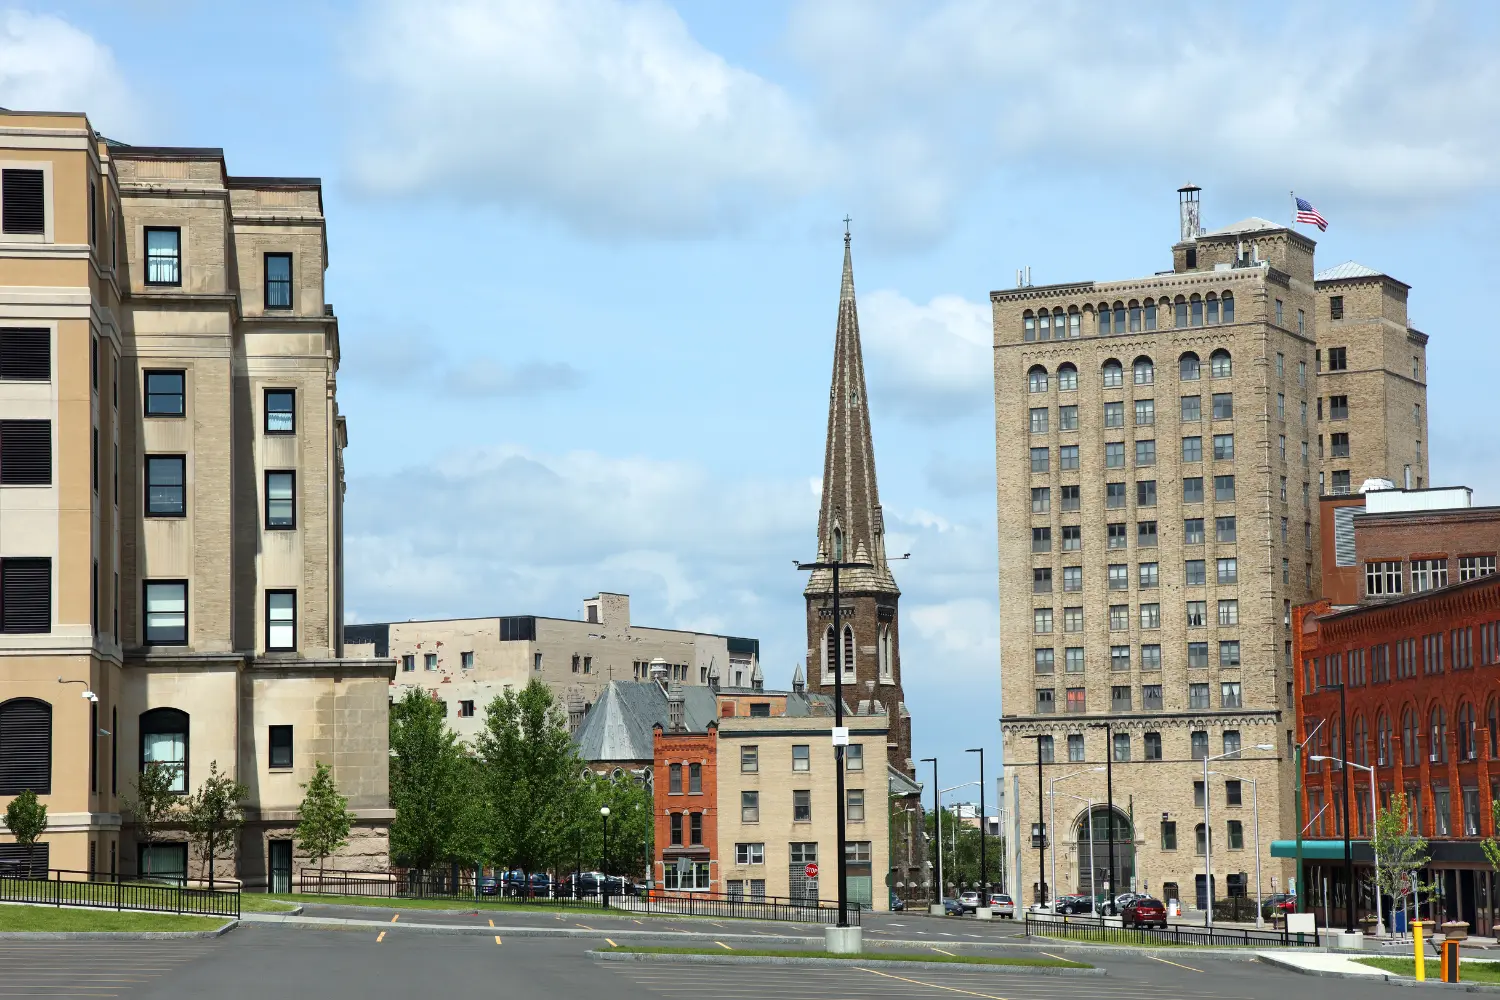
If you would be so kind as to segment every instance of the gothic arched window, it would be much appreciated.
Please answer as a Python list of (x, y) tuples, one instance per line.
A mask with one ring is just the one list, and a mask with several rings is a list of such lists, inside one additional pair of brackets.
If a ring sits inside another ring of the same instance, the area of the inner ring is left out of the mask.
[(825, 674), (831, 674), (834, 668), (836, 653), (836, 647), (833, 626), (829, 625), (826, 629), (823, 653), (823, 670)]
[(893, 671), (893, 651), (891, 629), (890, 625), (883, 625), (880, 630), (878, 646), (879, 662), (879, 673), (882, 678), (891, 678)]
[(855, 649), (854, 634), (852, 626), (844, 625), (844, 651), (843, 667), (846, 674), (855, 671)]

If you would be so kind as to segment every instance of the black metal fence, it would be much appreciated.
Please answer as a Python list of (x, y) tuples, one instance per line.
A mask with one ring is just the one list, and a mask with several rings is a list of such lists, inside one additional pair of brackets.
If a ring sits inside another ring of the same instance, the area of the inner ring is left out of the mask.
[(1119, 944), (1174, 946), (1289, 947), (1321, 945), (1320, 936), (1316, 930), (1311, 934), (1216, 927), (1212, 928), (1175, 924), (1164, 929), (1120, 926), (1102, 917), (1086, 916), (1043, 915), (1027, 913), (1025, 917), (1025, 935)]
[(240, 914), (240, 894), (237, 887), (229, 889), (210, 889), (191, 884), (179, 876), (151, 877), (127, 876), (54, 869), (0, 872), (0, 901), (94, 908), (237, 918)]

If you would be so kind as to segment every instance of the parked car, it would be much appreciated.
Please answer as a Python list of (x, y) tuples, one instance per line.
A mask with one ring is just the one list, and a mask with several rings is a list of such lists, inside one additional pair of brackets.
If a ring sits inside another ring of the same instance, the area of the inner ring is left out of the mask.
[(480, 879), (480, 893), (483, 895), (495, 895), (499, 892), (500, 884), (499, 879), (493, 876), (485, 876)]
[(1297, 900), (1295, 894), (1287, 893), (1278, 893), (1265, 898), (1262, 904), (1262, 913), (1265, 918), (1270, 919), (1278, 915), (1283, 915), (1297, 911)]
[(1120, 913), (1123, 927), (1157, 927), (1165, 929), (1168, 925), (1166, 909), (1162, 902), (1149, 896), (1136, 896), (1122, 907)]
[(889, 894), (889, 909), (893, 912), (897, 912), (904, 911), (905, 907), (904, 901), (892, 890)]
[(998, 917), (1008, 917), (1014, 920), (1016, 913), (1016, 906), (1012, 896), (992, 892), (989, 903), (993, 914)]
[(963, 915), (965, 910), (959, 900), (950, 897), (946, 897), (942, 899), (945, 915)]
[(583, 872), (576, 875), (569, 874), (558, 883), (557, 896), (564, 898), (577, 898), (597, 896), (607, 893), (612, 896), (625, 895), (638, 895), (639, 889), (622, 876), (614, 875), (606, 877), (602, 872)]
[(959, 901), (965, 913), (972, 913), (976, 912), (980, 904), (980, 894), (976, 891), (971, 890), (960, 893)]
[(1061, 914), (1086, 914), (1094, 912), (1094, 903), (1091, 897), (1080, 895), (1059, 896), (1055, 904), (1054, 911)]

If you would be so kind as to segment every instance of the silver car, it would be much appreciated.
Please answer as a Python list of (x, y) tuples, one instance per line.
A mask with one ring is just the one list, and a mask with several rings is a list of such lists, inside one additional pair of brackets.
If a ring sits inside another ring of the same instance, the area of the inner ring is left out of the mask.
[(1014, 919), (1016, 914), (1016, 906), (1012, 897), (1004, 894), (992, 893), (990, 897), (990, 907), (994, 916)]

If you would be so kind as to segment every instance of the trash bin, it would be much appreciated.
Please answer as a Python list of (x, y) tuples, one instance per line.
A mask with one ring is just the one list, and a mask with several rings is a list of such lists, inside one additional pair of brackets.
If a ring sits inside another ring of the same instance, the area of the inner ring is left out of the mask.
[(1398, 934), (1404, 934), (1408, 932), (1407, 913), (1404, 909), (1398, 910), (1392, 915), (1393, 923), (1393, 933)]

